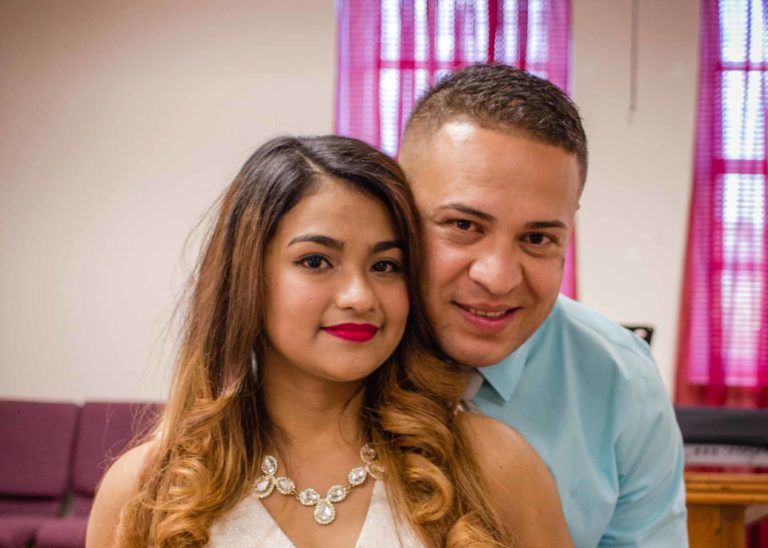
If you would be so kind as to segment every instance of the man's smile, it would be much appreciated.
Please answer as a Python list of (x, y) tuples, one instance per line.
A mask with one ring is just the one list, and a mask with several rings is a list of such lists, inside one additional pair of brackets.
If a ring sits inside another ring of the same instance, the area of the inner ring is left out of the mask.
[(486, 333), (495, 333), (500, 332), (507, 328), (521, 307), (510, 307), (506, 305), (481, 305), (477, 304), (471, 305), (464, 304), (454, 301), (453, 303), (456, 308), (465, 321), (476, 331), (480, 331)]

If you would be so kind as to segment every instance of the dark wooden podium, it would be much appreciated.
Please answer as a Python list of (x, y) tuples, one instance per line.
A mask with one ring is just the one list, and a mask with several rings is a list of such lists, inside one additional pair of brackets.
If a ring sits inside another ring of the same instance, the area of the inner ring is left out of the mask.
[(687, 500), (689, 539), (691, 548), (743, 548), (745, 544), (745, 524), (755, 519), (768, 510), (768, 474), (752, 474), (685, 472)]

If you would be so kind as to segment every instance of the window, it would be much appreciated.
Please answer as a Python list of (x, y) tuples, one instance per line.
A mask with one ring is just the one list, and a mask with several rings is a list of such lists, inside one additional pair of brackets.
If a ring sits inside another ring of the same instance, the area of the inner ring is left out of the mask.
[(766, 178), (768, 171), (766, 156), (766, 103), (768, 99), (768, 0), (720, 0), (702, 3), (700, 73), (695, 166), (681, 326), (678, 396), (684, 402), (691, 397), (691, 403), (723, 403), (730, 389), (762, 389), (768, 386), (768, 232), (766, 222)]

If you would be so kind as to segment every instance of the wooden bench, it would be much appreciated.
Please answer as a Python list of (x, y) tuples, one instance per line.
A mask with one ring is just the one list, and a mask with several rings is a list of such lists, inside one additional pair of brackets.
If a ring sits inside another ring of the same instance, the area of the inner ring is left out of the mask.
[(745, 525), (755, 522), (768, 514), (768, 474), (752, 474), (685, 472), (687, 498), (689, 539), (691, 548), (743, 548), (745, 544)]

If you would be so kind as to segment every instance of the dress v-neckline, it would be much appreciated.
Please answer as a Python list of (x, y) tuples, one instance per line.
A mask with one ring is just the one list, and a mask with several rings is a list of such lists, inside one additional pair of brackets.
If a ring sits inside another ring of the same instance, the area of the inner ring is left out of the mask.
[[(370, 498), (365, 518), (362, 526), (355, 541), (354, 548), (358, 548), (361, 540), (365, 538), (367, 530), (370, 526), (374, 504), (382, 494), (380, 490), (384, 488), (382, 482), (377, 480), (374, 485)], [(257, 507), (259, 512), (264, 513), (264, 518), (270, 522), (274, 527), (278, 536), (281, 537), (280, 542), (288, 544), (294, 548), (296, 548), (296, 545), (278, 523), (260, 499), (259, 498)]]

